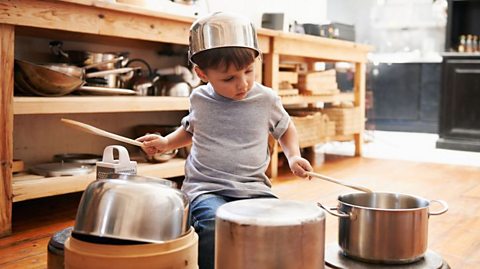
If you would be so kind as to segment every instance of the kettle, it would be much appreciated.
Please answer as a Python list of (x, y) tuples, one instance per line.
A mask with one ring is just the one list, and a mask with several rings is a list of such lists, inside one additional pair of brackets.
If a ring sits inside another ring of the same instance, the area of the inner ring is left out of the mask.
[(136, 58), (137, 59), (130, 59), (126, 65), (127, 66), (131, 65), (133, 63), (139, 63), (143, 64), (146, 69), (146, 73), (144, 69), (138, 69), (130, 80), (130, 84), (129, 87), (136, 92), (136, 95), (146, 96), (149, 95), (156, 95), (155, 86), (156, 81), (159, 79), (159, 75), (155, 74), (150, 66), (146, 61), (142, 59)]
[(162, 77), (161, 85), (159, 86), (160, 90), (160, 95), (167, 96), (173, 96), (188, 97), (190, 94), (192, 89), (198, 86), (201, 81), (195, 72), (190, 70), (186, 67), (179, 65), (171, 68), (160, 69), (156, 71), (156, 74)]

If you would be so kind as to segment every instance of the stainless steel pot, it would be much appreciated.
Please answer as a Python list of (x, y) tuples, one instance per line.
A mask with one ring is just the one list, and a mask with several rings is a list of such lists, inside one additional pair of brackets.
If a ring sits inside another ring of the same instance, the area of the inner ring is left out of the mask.
[(98, 64), (97, 67), (100, 70), (107, 70), (124, 67), (126, 62), (128, 61), (128, 52), (93, 52), (81, 50), (63, 50), (63, 41), (52, 41), (49, 43), (52, 54), (56, 55), (60, 61), (60, 62), (64, 62), (78, 66), (83, 67), (91, 65)]
[[(345, 255), (362, 261), (378, 263), (395, 264), (410, 263), (422, 258), (427, 248), (428, 226), (428, 218), (432, 215), (439, 215), (445, 213), (448, 209), (447, 203), (441, 200), (427, 200), (423, 198), (410, 195), (391, 193), (352, 193), (338, 196), (339, 203), (337, 208), (329, 208), (319, 205), (331, 214), (339, 217), (339, 244)], [(443, 207), (440, 211), (432, 212), (428, 209), (432, 202), (440, 203)], [(339, 212), (332, 211), (334, 209)]]
[(184, 193), (166, 184), (166, 180), (129, 175), (121, 175), (120, 178), (98, 180), (89, 184), (83, 195), (78, 208), (73, 233), (104, 238), (121, 239), (130, 241), (160, 243), (178, 238), (186, 233), (189, 228), (189, 204), (188, 199)]
[(259, 268), (294, 269), (315, 269), (324, 268), (325, 224), (325, 213), (314, 204), (270, 198), (255, 198), (235, 201), (225, 204), (217, 209), (215, 224), (215, 267), (232, 269)]

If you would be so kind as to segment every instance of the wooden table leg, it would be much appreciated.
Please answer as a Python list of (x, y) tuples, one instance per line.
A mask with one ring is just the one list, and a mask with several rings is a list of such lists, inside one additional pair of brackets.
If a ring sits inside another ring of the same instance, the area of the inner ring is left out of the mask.
[(366, 67), (365, 63), (356, 63), (355, 66), (354, 91), (354, 102), (355, 106), (359, 107), (360, 113), (360, 129), (359, 133), (355, 134), (354, 133), (355, 152), (355, 156), (362, 156), (364, 137), (363, 139), (363, 134), (365, 127), (365, 104), (366, 82)]
[(11, 233), (12, 208), (12, 177), (13, 155), (13, 91), (14, 85), (13, 80), (14, 58), (14, 27), (10, 25), (0, 24), (0, 64), (2, 71), (0, 78), (0, 126), (2, 126), (2, 130), (0, 133), (0, 159), (1, 163), (0, 170), (0, 236), (4, 236)]
[[(278, 76), (279, 72), (279, 61), (280, 59), (279, 54), (273, 53), (265, 54), (263, 55), (264, 71), (265, 69), (263, 81), (265, 86), (270, 87), (274, 89), (278, 89), (279, 80)], [(272, 147), (271, 158), (270, 164), (267, 170), (267, 175), (271, 178), (277, 177), (278, 173), (278, 155), (279, 151), (277, 142), (275, 142)]]

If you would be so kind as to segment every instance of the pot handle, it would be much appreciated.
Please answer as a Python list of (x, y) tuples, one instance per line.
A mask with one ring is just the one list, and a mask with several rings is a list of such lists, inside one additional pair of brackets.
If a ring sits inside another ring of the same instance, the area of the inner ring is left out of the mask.
[(448, 205), (445, 201), (441, 200), (430, 200), (430, 203), (435, 202), (440, 203), (443, 207), (444, 208), (440, 210), (435, 212), (428, 212), (429, 216), (432, 215), (440, 215), (446, 212), (447, 210), (448, 212)]
[[(326, 211), (330, 214), (340, 218), (351, 218), (351, 215), (347, 214), (343, 212), (339, 213), (338, 210), (338, 208), (332, 207), (333, 208), (328, 208), (321, 204), (322, 203), (317, 202), (317, 205)], [(337, 210), (337, 212), (335, 211), (332, 210)]]

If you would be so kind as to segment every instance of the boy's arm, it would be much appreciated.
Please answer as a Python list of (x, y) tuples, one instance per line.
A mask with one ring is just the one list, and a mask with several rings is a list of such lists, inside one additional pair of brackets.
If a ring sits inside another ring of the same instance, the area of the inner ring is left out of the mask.
[(179, 148), (190, 145), (192, 142), (192, 134), (186, 131), (183, 126), (181, 126), (178, 128), (173, 132), (169, 134), (165, 137), (168, 141), (167, 145), (168, 149), (166, 150), (171, 150)]
[(188, 132), (181, 126), (173, 132), (169, 134), (165, 137), (159, 135), (153, 134), (148, 134), (143, 136), (136, 139), (138, 141), (143, 142), (143, 149), (149, 156), (157, 153), (161, 153), (176, 149), (191, 144), (192, 140), (192, 135)]
[(299, 145), (298, 141), (298, 137), (296, 129), (292, 121), (291, 120), (288, 127), (285, 132), (278, 140), (282, 148), (284, 153), (288, 160), (291, 171), (296, 175), (302, 177), (307, 177), (306, 171), (313, 171), (310, 163), (305, 159), (301, 157)]
[(292, 157), (296, 156), (300, 157), (301, 156), (299, 147), (297, 131), (292, 121), (290, 121), (287, 129), (285, 132), (278, 140), (282, 148), (284, 153), (289, 161)]

